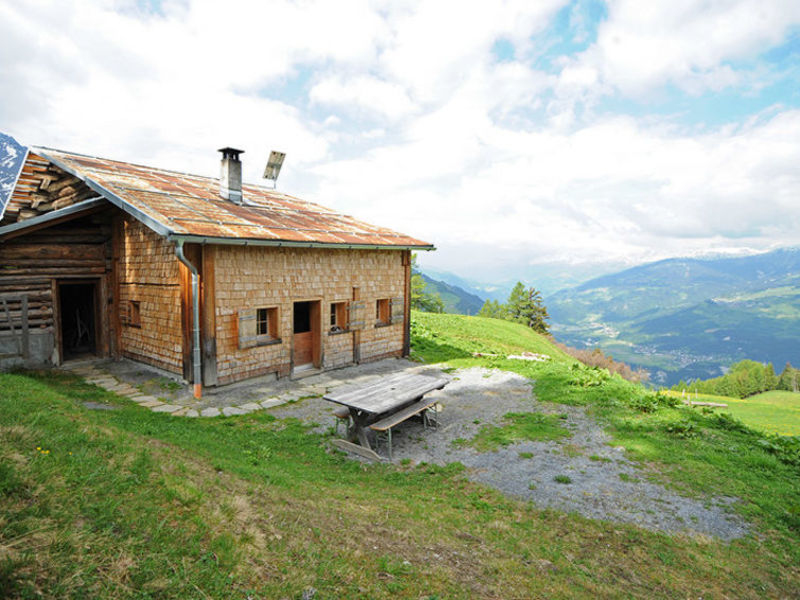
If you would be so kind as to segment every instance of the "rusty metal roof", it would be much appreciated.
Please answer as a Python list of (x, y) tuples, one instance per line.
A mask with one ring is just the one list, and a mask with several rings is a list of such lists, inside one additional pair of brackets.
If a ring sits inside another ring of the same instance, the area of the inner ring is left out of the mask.
[(10, 202), (24, 205), (28, 196), (36, 189), (38, 172), (51, 163), (82, 180), (96, 192), (142, 221), (160, 234), (171, 238), (212, 243), (239, 243), (246, 242), (282, 245), (408, 248), (427, 250), (434, 249), (431, 244), (385, 228), (372, 225), (313, 203), (263, 187), (243, 184), (244, 205), (237, 205), (219, 196), (219, 179), (194, 175), (45, 148), (31, 148)]

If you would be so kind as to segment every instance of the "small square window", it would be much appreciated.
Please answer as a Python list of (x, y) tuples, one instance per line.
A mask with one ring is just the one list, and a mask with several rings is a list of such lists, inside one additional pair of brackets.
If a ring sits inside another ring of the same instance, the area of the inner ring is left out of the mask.
[(347, 310), (347, 302), (335, 302), (330, 304), (330, 333), (347, 331), (348, 327)]
[(256, 335), (260, 338), (266, 338), (270, 340), (278, 338), (278, 316), (277, 307), (259, 308), (256, 311)]
[(390, 325), (390, 308), (389, 299), (378, 299), (376, 302), (376, 326)]
[(130, 301), (129, 304), (128, 325), (134, 327), (141, 328), (141, 318), (140, 301)]

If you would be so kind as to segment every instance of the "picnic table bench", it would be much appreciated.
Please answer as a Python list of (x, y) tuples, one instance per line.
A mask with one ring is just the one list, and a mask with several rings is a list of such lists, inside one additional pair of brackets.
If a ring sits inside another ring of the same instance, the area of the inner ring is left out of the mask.
[(341, 388), (323, 396), (325, 400), (346, 406), (349, 410), (352, 423), (350, 438), (358, 441), (360, 447), (350, 442), (341, 442), (339, 446), (371, 458), (380, 458), (371, 448), (367, 435), (367, 429), (387, 434), (389, 441), (389, 458), (392, 459), (391, 438), (391, 428), (422, 412), (423, 420), (427, 418), (426, 412), (437, 402), (435, 398), (424, 399), (425, 395), (434, 390), (440, 389), (449, 383), (449, 379), (443, 375), (437, 376), (412, 373), (399, 373), (383, 377), (365, 384), (358, 384)]
[(416, 415), (422, 413), (423, 417), (423, 425), (427, 427), (429, 420), (428, 411), (438, 403), (438, 397), (422, 397), (424, 398), (370, 425), (370, 428), (377, 433), (386, 433), (388, 437), (388, 446), (389, 460), (392, 461), (392, 428), (397, 425)]

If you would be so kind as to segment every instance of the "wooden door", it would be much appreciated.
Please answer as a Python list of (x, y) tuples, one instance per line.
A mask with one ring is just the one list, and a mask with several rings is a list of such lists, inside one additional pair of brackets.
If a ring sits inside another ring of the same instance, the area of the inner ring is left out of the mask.
[(321, 366), (321, 312), (320, 301), (294, 302), (293, 319), (293, 367), (317, 366)]

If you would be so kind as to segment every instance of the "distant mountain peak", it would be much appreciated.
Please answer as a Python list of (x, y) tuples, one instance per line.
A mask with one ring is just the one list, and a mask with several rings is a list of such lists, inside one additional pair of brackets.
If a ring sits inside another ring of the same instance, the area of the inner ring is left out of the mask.
[(5, 211), (5, 207), (12, 192), (15, 181), (25, 155), (25, 148), (18, 143), (13, 137), (0, 132), (0, 219)]

